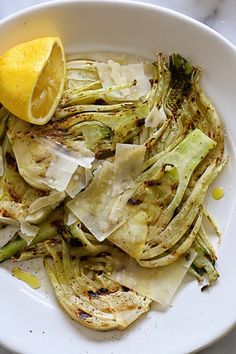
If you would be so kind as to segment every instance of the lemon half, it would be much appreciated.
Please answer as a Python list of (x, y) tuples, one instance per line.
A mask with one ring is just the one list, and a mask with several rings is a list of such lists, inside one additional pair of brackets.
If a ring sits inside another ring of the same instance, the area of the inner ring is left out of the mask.
[(61, 40), (57, 37), (44, 37), (20, 44), (8, 50), (0, 59), (0, 102), (12, 113), (19, 118), (28, 122), (35, 124), (42, 125), (48, 122), (53, 115), (58, 105), (63, 92), (65, 77), (65, 56), (63, 46)]

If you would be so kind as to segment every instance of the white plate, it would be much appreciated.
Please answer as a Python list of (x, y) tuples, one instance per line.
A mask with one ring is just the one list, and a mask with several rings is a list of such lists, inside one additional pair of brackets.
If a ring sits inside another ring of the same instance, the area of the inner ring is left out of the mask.
[(223, 233), (222, 244), (218, 250), (219, 257), (218, 266), (221, 277), (215, 286), (209, 291), (202, 293), (196, 282), (189, 282), (178, 293), (171, 308), (164, 313), (153, 310), (125, 332), (100, 333), (78, 326), (68, 318), (58, 306), (52, 294), (33, 290), (12, 277), (8, 270), (0, 269), (0, 312), (1, 316), (0, 333), (0, 343), (9, 349), (26, 354), (47, 354), (51, 353), (64, 354), (97, 354), (144, 353), (179, 354), (188, 353), (208, 345), (226, 333), (236, 322), (235, 300), (236, 296), (236, 280), (235, 276), (236, 262), (235, 251), (236, 247), (235, 186), (236, 167), (234, 141), (236, 141), (235, 108), (236, 82), (236, 52), (234, 47), (218, 34), (197, 22), (172, 11), (145, 4), (131, 2), (97, 1), (84, 0), (79, 2), (73, 1), (54, 2), (29, 9), (0, 22), (0, 51), (2, 52), (17, 43), (44, 35), (60, 35), (68, 53), (95, 51), (116, 51), (141, 55), (154, 59), (157, 50), (168, 54), (176, 50), (204, 69), (203, 86), (215, 103), (226, 128), (228, 149), (231, 161), (216, 183), (225, 188), (225, 196), (220, 202), (213, 201), (209, 194), (208, 205)]

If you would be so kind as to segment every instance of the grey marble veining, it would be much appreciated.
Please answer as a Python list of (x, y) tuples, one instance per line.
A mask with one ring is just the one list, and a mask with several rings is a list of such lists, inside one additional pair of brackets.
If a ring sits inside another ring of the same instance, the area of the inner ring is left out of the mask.
[(200, 21), (216, 30), (223, 35), (232, 42), (236, 44), (236, 0), (149, 0), (151, 1), (145, 0), (145, 2), (150, 2), (183, 13)]
[[(236, 45), (236, 0), (141, 0), (144, 2), (148, 2), (174, 10), (183, 13), (200, 21), (211, 27), (223, 35), (233, 43)], [(236, 354), (236, 330), (234, 330), (225, 337), (211, 347), (200, 352), (199, 354)], [(47, 2), (47, 0), (0, 0), (0, 19), (20, 10), (37, 4)], [(0, 348), (0, 354), (8, 354), (10, 353)]]

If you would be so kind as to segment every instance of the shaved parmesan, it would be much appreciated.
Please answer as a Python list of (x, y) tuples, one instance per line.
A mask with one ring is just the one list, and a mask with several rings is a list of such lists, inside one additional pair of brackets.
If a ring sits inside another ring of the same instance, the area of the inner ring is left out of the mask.
[(105, 88), (115, 85), (115, 83), (111, 76), (111, 68), (106, 64), (101, 62), (96, 62), (96, 66), (98, 73), (100, 79), (102, 83), (102, 86)]
[(67, 203), (68, 208), (72, 211), (99, 241), (103, 241), (109, 234), (113, 232), (115, 228), (120, 226), (116, 224), (112, 224), (107, 220), (108, 212), (110, 205), (113, 179), (114, 175), (114, 165), (110, 163), (105, 161), (102, 166), (97, 169), (92, 181), (85, 191), (79, 194), (71, 201)]
[[(108, 60), (108, 68), (109, 66), (111, 70), (110, 73), (111, 79), (112, 79), (115, 85), (126, 85), (128, 84), (128, 80), (126, 76), (124, 74), (122, 70), (122, 66), (118, 63), (112, 60)], [(128, 88), (121, 90), (121, 92), (123, 96), (127, 96), (130, 95), (130, 89)], [(132, 79), (131, 82), (133, 81)]]
[(5, 225), (19, 226), (19, 221), (8, 217), (5, 217), (1, 216), (0, 219), (0, 223), (7, 224)]
[(74, 174), (73, 175), (66, 189), (66, 193), (72, 198), (73, 198), (82, 190), (86, 187), (92, 178), (93, 177), (92, 174), (91, 170), (83, 167), (78, 167)]
[(112, 60), (108, 60), (107, 64), (105, 63), (96, 63), (96, 65), (99, 77), (104, 88), (110, 87), (116, 85), (124, 85), (129, 84), (135, 81), (136, 85), (130, 88), (123, 89), (120, 91), (113, 92), (109, 95), (116, 97), (120, 97), (126, 99), (138, 99), (145, 96), (149, 91), (151, 87), (149, 80), (149, 76), (145, 74), (144, 67), (143, 63), (139, 63), (124, 65), (119, 65), (121, 64)]
[(109, 241), (111, 241), (117, 246), (127, 253), (132, 257), (138, 260), (140, 258), (145, 245), (148, 230), (147, 221), (147, 214), (144, 212), (138, 212), (135, 216), (131, 218), (109, 236)]
[(68, 207), (89, 230), (94, 235), (97, 240), (102, 241), (110, 235), (119, 227), (128, 220), (130, 216), (122, 212), (124, 206), (133, 193), (136, 188), (135, 179), (142, 170), (145, 151), (145, 146), (117, 144), (115, 160), (114, 164), (105, 161), (97, 170), (92, 181), (85, 191), (80, 193), (71, 201), (67, 203)]
[(66, 222), (65, 220), (66, 225), (70, 226), (71, 225), (79, 221), (77, 217), (74, 213), (70, 212), (68, 212), (66, 216)]
[(131, 188), (135, 185), (135, 180), (140, 174), (142, 172), (145, 152), (145, 145), (123, 144), (117, 144), (116, 146), (115, 163), (115, 169), (113, 187), (112, 195), (114, 196), (119, 195), (126, 190)]
[(113, 264), (113, 268), (112, 273), (107, 276), (115, 281), (134, 290), (143, 295), (165, 306), (168, 306), (185, 276), (197, 253), (192, 252), (189, 256), (187, 261), (184, 256), (168, 266), (151, 269), (141, 267), (130, 257), (124, 253), (118, 251), (114, 253)]
[(143, 63), (139, 63), (135, 64), (123, 65), (122, 70), (123, 73), (127, 78), (128, 83), (132, 82), (135, 80), (136, 81), (136, 85), (134, 87), (130, 88), (130, 97), (134, 99), (137, 99), (143, 97), (148, 94), (151, 88), (151, 83), (150, 85), (149, 76), (145, 75)]
[(111, 72), (110, 75), (113, 81), (118, 85), (125, 85), (128, 83), (127, 78), (123, 73), (122, 68), (122, 67), (119, 63), (112, 60), (108, 60), (107, 66), (111, 68)]
[(111, 207), (108, 219), (110, 221), (113, 223), (118, 223), (119, 220), (128, 220), (128, 214), (124, 219), (123, 210), (125, 205), (134, 192), (136, 188), (135, 180), (140, 174), (143, 169), (144, 156), (146, 151), (144, 145), (122, 144), (116, 144), (116, 152), (114, 164), (114, 177), (113, 181), (112, 194), (111, 193), (113, 203)]
[(39, 227), (32, 225), (26, 221), (25, 220), (21, 220), (20, 223), (20, 235), (27, 243), (29, 245), (37, 234), (39, 229)]
[(19, 230), (19, 227), (14, 225), (9, 225), (2, 227), (0, 230), (0, 248), (2, 247), (10, 241), (15, 235)]
[(162, 107), (162, 110), (158, 110), (156, 106), (155, 105), (149, 113), (145, 120), (145, 126), (146, 128), (150, 127), (155, 128), (162, 122), (166, 119), (165, 113)]
[(91, 164), (94, 160), (94, 153), (90, 150), (86, 148), (82, 141), (80, 146), (81, 150), (80, 152), (76, 151), (71, 151), (67, 149), (61, 145), (45, 139), (41, 140), (46, 140), (45, 142), (53, 153), (53, 158), (47, 170), (45, 178), (44, 183), (51, 188), (55, 189), (60, 192), (65, 191), (74, 173), (79, 166), (86, 168), (91, 168), (92, 166)]
[(48, 196), (44, 196), (37, 199), (31, 204), (28, 210), (30, 214), (34, 213), (38, 211), (43, 208), (50, 206), (54, 210), (65, 197), (65, 193), (63, 192), (59, 192), (55, 190), (52, 190)]

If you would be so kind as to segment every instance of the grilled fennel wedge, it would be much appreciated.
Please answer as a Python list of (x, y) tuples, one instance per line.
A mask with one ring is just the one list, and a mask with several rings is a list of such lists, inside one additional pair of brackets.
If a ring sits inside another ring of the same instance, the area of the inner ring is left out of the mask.
[[(102, 269), (106, 266), (107, 260), (107, 256), (101, 252), (99, 256), (94, 254), (92, 258), (82, 262), (79, 256), (71, 256), (69, 247), (63, 240), (62, 247), (62, 255), (56, 251), (53, 247), (48, 244), (46, 246), (51, 256), (44, 259), (44, 264), (55, 291), (57, 298), (62, 306), (70, 316), (73, 319), (89, 328), (100, 330), (124, 329), (128, 326), (143, 314), (148, 311), (151, 300), (144, 296), (109, 279), (104, 273)], [(101, 265), (99, 270), (96, 269), (94, 261)]]
[(219, 275), (216, 267), (217, 255), (205, 230), (203, 220), (208, 218), (218, 235), (218, 230), (204, 204), (208, 188), (225, 166), (223, 130), (215, 108), (200, 87), (201, 70), (178, 54), (172, 54), (168, 61), (162, 54), (158, 54), (155, 63), (127, 63), (124, 57), (102, 61), (83, 59), (67, 61), (67, 77), (63, 96), (53, 118), (44, 126), (36, 126), (20, 120), (0, 107), (0, 139), (2, 148), (3, 170), (1, 181), (0, 220), (0, 238), (6, 225), (16, 228), (12, 237), (0, 250), (0, 263), (9, 258), (21, 261), (43, 256), (45, 268), (59, 302), (72, 319), (87, 327), (99, 330), (124, 329), (149, 310), (152, 300), (168, 307), (187, 272), (207, 287), (214, 283)]

